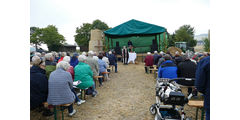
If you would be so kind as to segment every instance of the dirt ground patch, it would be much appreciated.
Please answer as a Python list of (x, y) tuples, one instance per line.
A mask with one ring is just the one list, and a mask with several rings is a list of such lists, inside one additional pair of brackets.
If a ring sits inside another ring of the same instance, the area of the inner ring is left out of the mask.
[[(77, 110), (77, 113), (72, 117), (67, 117), (68, 113), (66, 109), (64, 112), (65, 120), (153, 120), (154, 116), (150, 114), (149, 109), (150, 106), (155, 103), (155, 82), (153, 74), (145, 74), (143, 64), (141, 63), (137, 64), (122, 65), (122, 63), (118, 63), (118, 73), (111, 72), (110, 77), (110, 81), (104, 82), (102, 87), (97, 87), (98, 94), (97, 97), (86, 96), (86, 102), (77, 107), (76, 103), (73, 108)], [(54, 116), (47, 117), (43, 117), (40, 113), (35, 110), (30, 112), (30, 116), (31, 120), (53, 120)], [(186, 114), (192, 118), (195, 118), (195, 112), (196, 108), (192, 108), (186, 105), (185, 110)], [(199, 110), (199, 119), (201, 114)], [(186, 89), (182, 90), (186, 93)]]

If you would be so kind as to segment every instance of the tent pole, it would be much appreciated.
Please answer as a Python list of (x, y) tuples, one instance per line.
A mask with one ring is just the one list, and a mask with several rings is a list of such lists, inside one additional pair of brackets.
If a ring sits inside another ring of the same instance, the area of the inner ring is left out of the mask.
[(160, 36), (161, 34), (159, 32), (159, 46), (158, 44), (159, 48), (159, 51), (161, 51), (160, 45), (161, 43)]
[(107, 35), (108, 41), (108, 51), (110, 47), (109, 44), (109, 37)]
[(164, 43), (165, 47), (164, 45), (165, 49), (163, 50), (166, 50), (167, 46), (165, 38), (165, 31), (163, 35), (164, 38), (163, 38), (165, 45)]
[(113, 42), (111, 37), (111, 47), (113, 50)]

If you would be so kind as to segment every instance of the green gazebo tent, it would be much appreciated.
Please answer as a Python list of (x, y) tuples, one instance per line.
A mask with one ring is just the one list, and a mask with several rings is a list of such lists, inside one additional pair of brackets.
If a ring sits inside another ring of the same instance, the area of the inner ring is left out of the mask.
[(159, 51), (163, 51), (165, 50), (165, 46), (167, 46), (167, 37), (166, 32), (167, 32), (166, 28), (159, 26), (147, 23), (132, 19), (113, 28), (106, 31), (104, 31), (105, 37), (105, 44), (108, 49), (113, 49), (115, 48), (117, 43), (119, 44), (119, 47), (127, 46), (128, 41), (131, 40), (133, 44), (134, 48), (134, 51), (138, 53), (143, 53), (148, 52), (153, 50), (153, 46)]

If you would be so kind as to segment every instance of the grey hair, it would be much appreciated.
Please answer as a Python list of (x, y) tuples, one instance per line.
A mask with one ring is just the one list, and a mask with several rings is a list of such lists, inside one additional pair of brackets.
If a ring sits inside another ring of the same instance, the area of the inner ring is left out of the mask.
[(63, 61), (65, 61), (69, 63), (70, 61), (70, 57), (69, 56), (65, 56), (63, 59)]
[(39, 57), (41, 57), (41, 53), (37, 52), (34, 54)]
[(93, 51), (89, 51), (88, 54), (88, 56), (92, 57), (94, 54), (94, 52)]
[(110, 52), (109, 50), (109, 54), (112, 54), (111, 50)]
[(66, 56), (66, 52), (62, 52), (61, 55), (61, 57), (65, 57)]
[(53, 56), (52, 53), (47, 53), (46, 55), (45, 53), (45, 58), (46, 60), (50, 60)]
[(159, 52), (155, 51), (154, 50), (154, 54), (157, 54)]
[(79, 55), (78, 60), (79, 62), (83, 62), (86, 61), (86, 56), (84, 55)]
[(63, 68), (66, 72), (70, 66), (70, 64), (69, 63), (65, 61), (63, 61), (59, 62), (56, 66), (56, 69), (61, 68)]
[(35, 56), (32, 57), (32, 64), (38, 66), (41, 61), (40, 57), (35, 55)]

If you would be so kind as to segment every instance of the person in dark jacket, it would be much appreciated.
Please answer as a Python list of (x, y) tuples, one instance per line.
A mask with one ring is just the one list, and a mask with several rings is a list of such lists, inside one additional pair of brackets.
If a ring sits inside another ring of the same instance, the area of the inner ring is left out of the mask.
[(206, 113), (206, 120), (210, 120), (210, 56), (208, 56), (204, 58), (198, 63), (196, 73), (196, 78), (195, 85), (198, 91), (204, 94), (204, 106)]
[(161, 64), (159, 69), (158, 70), (158, 78), (167, 78), (172, 79), (177, 78), (177, 67), (175, 63), (170, 59), (172, 59), (169, 54), (166, 54), (164, 57), (165, 61)]
[(156, 51), (154, 51), (154, 56), (153, 54), (154, 60), (154, 65), (157, 65), (160, 57), (162, 56), (158, 55), (158, 52)]
[[(148, 73), (148, 71), (147, 67), (151, 67), (152, 68), (154, 61), (154, 59), (150, 52), (147, 52), (147, 55), (144, 60), (145, 64), (145, 73)], [(150, 72), (151, 72), (151, 71), (150, 70)]]
[(72, 57), (71, 56), (70, 65), (74, 67), (73, 68), (77, 65), (79, 61), (78, 62), (78, 58), (79, 54), (78, 53), (74, 53)]
[(117, 73), (117, 59), (115, 55), (111, 53), (113, 52), (109, 51), (108, 60), (109, 58), (109, 65), (114, 65), (115, 67), (115, 73)]
[(54, 59), (52, 53), (47, 53), (45, 56), (45, 58), (46, 62), (45, 60), (46, 69), (45, 67), (47, 78), (49, 78), (50, 73), (54, 71), (56, 68), (56, 62), (54, 62)]
[(43, 107), (43, 103), (47, 101), (48, 91), (48, 80), (46, 75), (46, 71), (44, 69), (45, 63), (37, 56), (33, 56), (32, 59), (33, 65), (30, 69), (30, 109), (33, 110), (37, 108), (43, 109), (44, 110), (43, 115), (46, 116), (50, 116), (54, 114), (50, 111), (50, 110)]
[(174, 60), (174, 61), (177, 66), (180, 62), (184, 61), (182, 57), (180, 55), (178, 51), (177, 51), (175, 55)]
[[(177, 66), (178, 67), (177, 72), (178, 77), (185, 78), (195, 78), (196, 68), (197, 67), (196, 63), (195, 63), (192, 61), (190, 59), (187, 55), (184, 55), (183, 58), (184, 61), (180, 62)], [(192, 91), (192, 89), (190, 86), (188, 89), (188, 93), (189, 95)]]
[(122, 60), (124, 65), (125, 65), (129, 64), (126, 62), (128, 62), (129, 52), (127, 48), (125, 47), (127, 46), (123, 46), (122, 53)]

